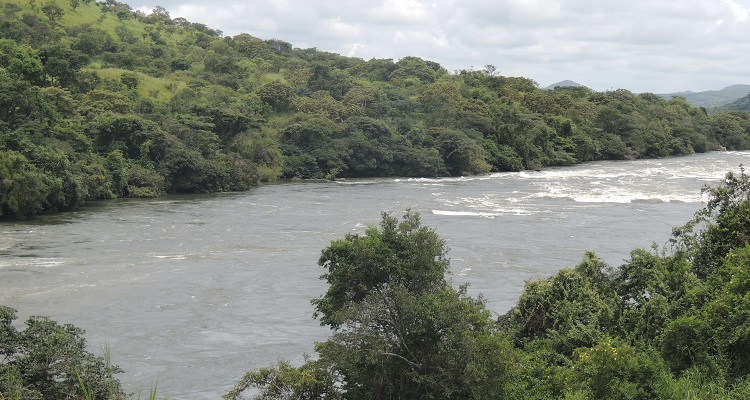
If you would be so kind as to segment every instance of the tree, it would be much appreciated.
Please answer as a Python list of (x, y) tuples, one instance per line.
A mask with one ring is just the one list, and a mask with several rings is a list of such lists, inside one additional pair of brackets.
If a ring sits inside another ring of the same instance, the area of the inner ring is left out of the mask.
[(431, 131), (438, 149), (441, 151), (446, 167), (451, 175), (458, 176), (466, 174), (480, 174), (490, 172), (490, 166), (485, 159), (485, 152), (482, 146), (464, 132), (452, 129), (444, 129), (436, 128)]
[(88, 118), (92, 118), (110, 112), (120, 114), (130, 114), (135, 104), (131, 99), (120, 93), (104, 89), (95, 89), (80, 97), (78, 104), (80, 108), (80, 113)]
[(259, 400), (276, 400), (317, 399), (337, 400), (343, 398), (340, 388), (336, 385), (337, 377), (331, 370), (319, 362), (308, 360), (305, 364), (297, 368), (293, 367), (286, 361), (280, 361), (274, 366), (246, 373), (240, 380), (223, 398), (230, 400), (241, 399), (244, 392), (253, 387), (258, 387), (260, 392), (255, 398)]
[(170, 18), (170, 14), (164, 7), (160, 6), (156, 6), (151, 13), (144, 18), (144, 22), (151, 24), (162, 23), (166, 25), (169, 25), (173, 23)]
[(563, 269), (550, 278), (528, 282), (516, 306), (510, 310), (504, 318), (504, 324), (514, 337), (518, 345), (526, 347), (536, 340), (547, 341), (555, 351), (569, 358), (577, 347), (591, 346), (603, 338), (604, 326), (611, 326), (616, 317), (620, 302), (605, 273), (606, 265), (593, 253), (589, 252), (576, 267)]
[(712, 188), (707, 187), (704, 191), (708, 195), (708, 200), (704, 208), (700, 210), (690, 222), (683, 227), (674, 229), (674, 242), (682, 247), (693, 261), (694, 271), (697, 276), (704, 279), (710, 275), (720, 266), (723, 259), (732, 249), (738, 249), (750, 244), (750, 227), (746, 221), (750, 221), (750, 176), (742, 169), (739, 175), (729, 171), (719, 186)]
[(264, 41), (269, 47), (274, 52), (279, 55), (289, 55), (292, 50), (292, 44), (278, 39), (270, 39)]
[(307, 86), (310, 92), (323, 91), (329, 92), (331, 96), (337, 100), (341, 100), (353, 85), (353, 80), (345, 70), (333, 69), (326, 65), (315, 63), (311, 69), (311, 75), (307, 83)]
[(120, 80), (127, 88), (133, 90), (137, 89), (142, 79), (139, 74), (132, 72), (126, 72), (121, 75)]
[(249, 374), (225, 397), (234, 398), (252, 385), (262, 389), (258, 399), (325, 398), (370, 399), (438, 399), (449, 398), (474, 399), (503, 398), (509, 394), (514, 381), (517, 358), (510, 341), (502, 334), (483, 301), (466, 296), (466, 286), (454, 290), (444, 278), (449, 265), (444, 242), (432, 229), (422, 226), (418, 214), (407, 211), (401, 220), (383, 212), (380, 227), (369, 226), (363, 235), (348, 235), (323, 250), (319, 263), (327, 271), (322, 277), (331, 285), (326, 293), (313, 301), (316, 316), (333, 330), (333, 337), (315, 346), (320, 358), (295, 369), (282, 361), (277, 367), (267, 368)]
[(272, 51), (269, 45), (261, 39), (244, 33), (233, 37), (230, 43), (239, 54), (248, 58), (249, 59), (253, 59), (257, 58), (267, 60), (272, 59)]
[(483, 300), (467, 297), (465, 286), (457, 290), (446, 285), (438, 289), (427, 291), (413, 291), (392, 282), (384, 288), (365, 297), (361, 302), (348, 305), (338, 313), (343, 323), (329, 340), (316, 346), (322, 361), (330, 363), (334, 371), (341, 375), (346, 399), (441, 399), (448, 398), (473, 399), (504, 398), (513, 380), (515, 356), (510, 340), (498, 332), (497, 325), (484, 305)]
[(0, 151), (0, 194), (0, 216), (21, 219), (29, 218), (42, 211), (44, 207), (49, 188), (42, 173), (23, 155), (15, 151)]
[(32, 85), (31, 83), (0, 68), (0, 123), (3, 130), (12, 131), (25, 126), (35, 125), (36, 126), (47, 126), (53, 118), (54, 113), (42, 90), (37, 86)]
[(191, 61), (185, 59), (179, 58), (180, 59), (175, 59), (170, 62), (170, 68), (173, 72), (176, 71), (184, 71), (189, 70), (192, 66), (192, 62), (189, 62)]
[(257, 92), (261, 100), (268, 104), (277, 112), (282, 112), (288, 110), (292, 99), (295, 96), (292, 87), (278, 80), (276, 80), (260, 87)]
[(743, 378), (750, 374), (750, 364), (744, 354), (750, 350), (750, 314), (747, 310), (750, 305), (750, 275), (748, 268), (750, 260), (750, 178), (742, 169), (741, 174), (728, 173), (721, 184), (714, 188), (707, 188), (708, 199), (705, 205), (688, 224), (675, 230), (676, 256), (689, 260), (690, 264), (685, 270), (695, 275), (692, 284), (680, 287), (672, 313), (677, 315), (667, 322), (660, 336), (663, 356), (673, 370), (680, 371), (696, 367), (705, 369), (728, 362), (727, 368), (731, 376)]
[(663, 398), (658, 392), (660, 388), (660, 381), (668, 372), (663, 362), (657, 353), (649, 349), (639, 349), (633, 346), (607, 338), (596, 345), (589, 348), (579, 348), (574, 353), (573, 379), (567, 390), (585, 398), (606, 399), (644, 399)]
[(336, 328), (342, 322), (338, 312), (351, 305), (361, 302), (370, 294), (388, 290), (391, 284), (403, 287), (414, 293), (425, 292), (446, 286), (444, 275), (448, 270), (449, 263), (445, 255), (444, 241), (431, 229), (421, 226), (419, 214), (407, 212), (400, 223), (397, 219), (383, 212), (380, 229), (373, 226), (367, 228), (364, 235), (349, 234), (342, 240), (332, 242), (330, 246), (322, 251), (318, 264), (326, 270), (322, 278), (329, 284), (329, 288), (325, 294), (312, 302), (315, 307), (315, 316), (320, 318), (321, 323)]
[(90, 62), (88, 56), (84, 53), (69, 48), (62, 45), (48, 45), (42, 49), (40, 54), (44, 67), (44, 72), (52, 84), (65, 87), (75, 83), (77, 75), (81, 68)]
[(204, 60), (204, 65), (206, 70), (215, 74), (231, 74), (239, 70), (235, 57), (228, 55), (224, 55), (212, 49), (206, 53)]
[(362, 111), (365, 115), (373, 117), (379, 117), (385, 112), (383, 105), (387, 96), (381, 89), (371, 86), (356, 86), (348, 91), (343, 100), (344, 104), (349, 108), (355, 108)]
[(114, 374), (122, 371), (118, 367), (110, 364), (102, 357), (96, 356), (86, 350), (86, 343), (83, 337), (84, 331), (70, 324), (61, 325), (45, 317), (31, 317), (26, 322), (26, 328), (18, 332), (11, 322), (16, 319), (16, 310), (5, 306), (0, 306), (0, 372), (0, 397), (9, 394), (8, 398), (45, 399), (83, 398), (87, 392), (90, 398), (111, 399), (121, 399), (126, 396)]
[(389, 80), (398, 86), (408, 85), (412, 81), (425, 84), (434, 82), (440, 70), (439, 65), (437, 69), (431, 67), (429, 62), (417, 57), (404, 57), (395, 64), (395, 69), (389, 76)]
[[(723, 148), (750, 149), (750, 118), (746, 112), (734, 112), (709, 116), (705, 110), (692, 107), (682, 98), (665, 101), (652, 94), (635, 95), (623, 89), (600, 93), (583, 87), (543, 91), (531, 79), (501, 76), (493, 64), (449, 74), (438, 63), (414, 57), (363, 60), (314, 49), (300, 49), (279, 39), (264, 40), (245, 34), (228, 37), (206, 25), (172, 17), (163, 6), (150, 11), (136, 10), (116, 0), (28, 0), (28, 6), (7, 2), (0, 13), (0, 150), (17, 152), (25, 157), (52, 197), (42, 210), (66, 209), (78, 195), (108, 197), (107, 193), (154, 195), (168, 191), (207, 191), (246, 187), (256, 179), (272, 180), (278, 177), (321, 178), (380, 176), (443, 176), (542, 168), (591, 160), (670, 156)], [(110, 188), (103, 158), (119, 150), (125, 160), (116, 189)], [(36, 164), (44, 158), (46, 162), (64, 162), (64, 174)], [(102, 114), (124, 114), (117, 124), (106, 127)], [(38, 210), (35, 196), (29, 195), (30, 210)], [(39, 188), (28, 175), (30, 188)], [(94, 3), (101, 13), (92, 13)], [(58, 93), (54, 102), (48, 95)]]
[(306, 113), (323, 115), (334, 121), (342, 122), (346, 119), (349, 110), (339, 101), (332, 97), (329, 92), (321, 90), (315, 92), (309, 97), (295, 97), (292, 101), (292, 107), (299, 113)]
[(3, 38), (0, 42), (0, 63), (10, 74), (16, 74), (33, 83), (38, 83), (41, 79), (43, 75), (43, 69), (41, 61), (36, 53), (32, 49), (27, 46), (20, 46), (14, 41)]
[(732, 111), (733, 112), (723, 113), (716, 115), (712, 118), (714, 129), (713, 133), (721, 145), (730, 150), (737, 150), (747, 148), (750, 141), (750, 136), (745, 128), (748, 126), (747, 122), (750, 118), (746, 112)]
[[(104, 51), (117, 52), (117, 49), (110, 35), (106, 32), (100, 29), (89, 28), (79, 34), (75, 42), (71, 47), (73, 49), (82, 52), (91, 57), (101, 55)], [(121, 29), (115, 32), (127, 32), (127, 28), (123, 27), (117, 27)]]
[(53, 1), (51, 1), (42, 6), (42, 10), (47, 17), (52, 21), (55, 22), (64, 16), (65, 13), (64, 10)]
[(121, 150), (129, 159), (141, 159), (145, 161), (157, 161), (164, 158), (164, 153), (167, 146), (167, 136), (152, 122), (137, 116), (109, 113), (105, 113), (92, 120), (87, 129), (89, 136), (93, 139), (94, 148), (104, 155), (115, 150)]
[(490, 64), (486, 64), (482, 70), (482, 72), (486, 75), (490, 76), (494, 76), (498, 73), (497, 69), (494, 65)]

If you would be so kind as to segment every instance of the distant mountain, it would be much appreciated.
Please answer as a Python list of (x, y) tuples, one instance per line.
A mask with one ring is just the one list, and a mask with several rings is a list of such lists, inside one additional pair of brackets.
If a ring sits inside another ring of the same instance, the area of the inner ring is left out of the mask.
[(576, 82), (569, 80), (563, 80), (565, 81), (558, 82), (550, 85), (544, 88), (546, 90), (552, 90), (556, 87), (579, 87), (584, 86)]
[(684, 97), (691, 106), (698, 107), (706, 107), (706, 108), (723, 106), (744, 97), (750, 93), (750, 85), (744, 84), (737, 84), (718, 90), (695, 92), (689, 91), (664, 94), (657, 94), (661, 97), (668, 100), (675, 96)]
[(746, 96), (729, 103), (716, 108), (715, 110), (709, 110), (712, 111), (722, 112), (735, 110), (746, 111), (750, 111), (750, 94), (746, 95)]

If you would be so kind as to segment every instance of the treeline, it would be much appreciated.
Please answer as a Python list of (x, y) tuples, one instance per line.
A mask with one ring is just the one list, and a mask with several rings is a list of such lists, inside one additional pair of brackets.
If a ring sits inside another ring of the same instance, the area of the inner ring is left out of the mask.
[(584, 88), (539, 89), (531, 79), (501, 76), (491, 64), (480, 71), (447, 71), (437, 63), (415, 57), (363, 60), (312, 49), (299, 49), (278, 39), (264, 40), (245, 34), (225, 38), (220, 31), (170, 15), (162, 6), (146, 14), (117, 1), (63, 0), (4, 2), (0, 16), (0, 218), (26, 218), (42, 212), (75, 208), (85, 201), (125, 196), (146, 197), (172, 193), (244, 190), (260, 182), (291, 178), (323, 178), (383, 176), (440, 176), (534, 169), (595, 160), (674, 156), (714, 150), (750, 148), (748, 113), (734, 112), (708, 116), (704, 109), (692, 108), (681, 97), (666, 101), (653, 94), (634, 94), (625, 90), (597, 92)]
[[(249, 395), (257, 399), (619, 399), (750, 399), (750, 255), (750, 177), (744, 173), (728, 174), (720, 186), (707, 191), (707, 203), (689, 223), (675, 230), (669, 248), (633, 251), (623, 266), (611, 267), (589, 252), (577, 266), (563, 269), (551, 277), (528, 282), (515, 307), (499, 318), (486, 309), (484, 299), (467, 296), (465, 285), (456, 289), (445, 277), (450, 268), (444, 240), (433, 230), (423, 226), (417, 213), (408, 212), (400, 219), (385, 213), (379, 226), (369, 226), (363, 234), (349, 234), (324, 249), (318, 262), (329, 289), (313, 301), (315, 318), (332, 330), (328, 339), (315, 345), (316, 354), (297, 367), (285, 361), (245, 374), (223, 398), (236, 400)], [(121, 371), (105, 359), (86, 352), (81, 329), (32, 316), (20, 332), (12, 325), (16, 311), (0, 305), (0, 398), (58, 399), (63, 398), (128, 399), (114, 375)]]

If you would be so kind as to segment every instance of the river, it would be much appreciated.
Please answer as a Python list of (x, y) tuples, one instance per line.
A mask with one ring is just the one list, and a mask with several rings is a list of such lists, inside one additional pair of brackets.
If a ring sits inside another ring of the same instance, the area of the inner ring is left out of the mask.
[(484, 294), (490, 309), (502, 315), (514, 304), (528, 279), (549, 276), (561, 268), (575, 265), (589, 249), (612, 265), (620, 265), (632, 249), (666, 245), (673, 227), (684, 224), (702, 206), (701, 187), (718, 182), (726, 172), (750, 161), (749, 152), (719, 152), (667, 159), (592, 163), (537, 172), (503, 173), (474, 177), (427, 179), (386, 178), (322, 182), (304, 182), (267, 185), (241, 193), (177, 196), (155, 199), (124, 199), (94, 203), (80, 210), (26, 221), (0, 223), (0, 303), (19, 310), (19, 324), (31, 315), (43, 315), (84, 328), (91, 351), (100, 355), (103, 343), (110, 342), (112, 361), (126, 371), (118, 376), (130, 392), (147, 391), (156, 382), (161, 396), (168, 391), (170, 399), (218, 398), (247, 370), (269, 365), (282, 357), (298, 364), (305, 353), (312, 354), (314, 342), (325, 339), (329, 332), (312, 319), (310, 300), (324, 292), (325, 284), (318, 279), (323, 270), (316, 265), (320, 251), (332, 241), (379, 222), (381, 210), (400, 215), (408, 208), (420, 213), (424, 224), (433, 228), (447, 241), (454, 285), (470, 282), (470, 295)]

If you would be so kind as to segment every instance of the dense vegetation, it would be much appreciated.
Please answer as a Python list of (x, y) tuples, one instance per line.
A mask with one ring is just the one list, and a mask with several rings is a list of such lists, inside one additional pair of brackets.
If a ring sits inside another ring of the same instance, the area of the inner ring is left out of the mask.
[(501, 76), (491, 64), (480, 71), (447, 71), (437, 63), (416, 58), (363, 60), (312, 49), (299, 49), (277, 39), (264, 40), (245, 34), (228, 37), (202, 24), (172, 17), (160, 6), (147, 15), (114, 0), (16, 0), (0, 6), (0, 218), (26, 218), (42, 212), (71, 209), (88, 200), (122, 197), (150, 197), (166, 193), (244, 190), (260, 182), (288, 178), (323, 178), (384, 176), (442, 176), (542, 168), (551, 165), (567, 165), (591, 160), (673, 156), (713, 150), (750, 148), (750, 120), (747, 113), (737, 112), (708, 116), (704, 109), (690, 107), (681, 97), (667, 101), (648, 93), (637, 95), (623, 89), (599, 93), (583, 87), (541, 90), (531, 79)]
[(24, 330), (19, 331), (11, 324), (16, 318), (16, 311), (8, 307), (0, 305), (0, 399), (36, 400), (41, 399), (109, 399), (124, 398), (125, 394), (114, 374), (122, 371), (109, 363), (108, 351), (105, 351), (105, 357), (96, 356), (87, 350), (83, 330), (68, 324), (62, 325), (45, 317), (30, 317)]

